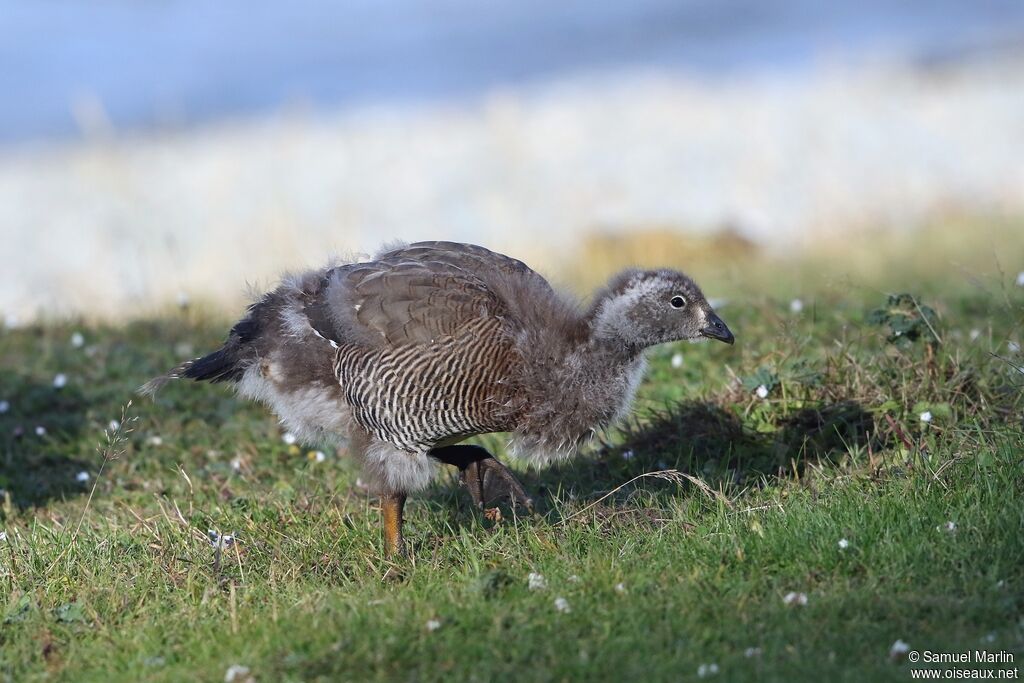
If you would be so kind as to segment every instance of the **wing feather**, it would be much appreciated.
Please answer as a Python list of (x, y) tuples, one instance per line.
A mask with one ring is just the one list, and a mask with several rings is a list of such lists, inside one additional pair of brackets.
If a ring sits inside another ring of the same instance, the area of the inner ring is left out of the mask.
[(383, 253), (375, 261), (341, 266), (327, 272), (321, 285), (306, 301), (306, 313), (317, 332), (337, 344), (350, 343), (368, 346), (393, 346), (428, 343), (441, 337), (453, 335), (470, 322), (482, 318), (508, 316), (508, 307), (488, 281), (488, 274), (521, 277), (549, 289), (546, 281), (520, 261), (475, 246), (444, 242), (423, 242)]
[(545, 281), (521, 262), (475, 246), (431, 241), (389, 251), (370, 262), (344, 265), (331, 269), (307, 295), (304, 310), (313, 328), (338, 348), (334, 369), (357, 423), (369, 432), (405, 450), (416, 451), (471, 434), (508, 430), (516, 411), (513, 387), (507, 382), (516, 360), (512, 352), (511, 315), (506, 299), (508, 283), (524, 278), (522, 285), (550, 289)]

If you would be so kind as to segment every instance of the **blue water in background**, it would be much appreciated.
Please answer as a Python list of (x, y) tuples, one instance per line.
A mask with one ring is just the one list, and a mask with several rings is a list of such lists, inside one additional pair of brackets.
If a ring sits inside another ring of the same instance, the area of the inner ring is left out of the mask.
[(256, 0), (6, 0), (0, 4), (0, 143), (79, 136), (71, 104), (84, 96), (96, 98), (117, 130), (176, 127), (227, 117), (255, 115), (300, 102), (318, 109), (379, 102), (409, 102), (473, 96), (492, 88), (619, 68), (660, 68), (716, 77), (767, 69), (796, 75), (823, 60), (853, 61), (881, 56), (926, 61), (968, 58), (1024, 44), (1024, 0), (638, 0), (615, 2), (608, 0), (520, 0), (500, 3), (463, 0), (393, 0), (389, 2), (313, 0), (267, 3)]

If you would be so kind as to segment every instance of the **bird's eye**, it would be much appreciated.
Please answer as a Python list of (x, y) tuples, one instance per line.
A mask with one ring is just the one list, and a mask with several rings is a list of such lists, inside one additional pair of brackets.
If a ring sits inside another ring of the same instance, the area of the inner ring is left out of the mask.
[(687, 301), (681, 296), (677, 295), (671, 298), (670, 303), (672, 307), (678, 309), (684, 307)]

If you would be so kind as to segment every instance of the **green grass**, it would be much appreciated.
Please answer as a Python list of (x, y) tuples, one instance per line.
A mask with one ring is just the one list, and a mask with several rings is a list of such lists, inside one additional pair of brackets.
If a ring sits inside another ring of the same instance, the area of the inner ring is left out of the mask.
[[(111, 444), (103, 435), (141, 382), (188, 355), (216, 346), (228, 322), (191, 311), (117, 327), (53, 324), (0, 333), (0, 397), (11, 405), (0, 417), (0, 485), (5, 491), (0, 524), (0, 680), (220, 681), (231, 664), (246, 665), (257, 680), (691, 680), (702, 665), (716, 664), (720, 680), (909, 680), (911, 663), (889, 659), (890, 646), (900, 638), (919, 651), (1006, 650), (1024, 657), (1024, 440), (1023, 357), (1007, 343), (1024, 341), (1024, 290), (990, 280), (980, 288), (937, 279), (915, 284), (915, 304), (902, 321), (922, 334), (904, 347), (888, 342), (889, 328), (868, 322), (873, 309), (887, 306), (883, 292), (821, 285), (802, 293), (804, 312), (790, 313), (789, 298), (737, 292), (721, 312), (740, 340), (736, 347), (681, 345), (656, 349), (632, 422), (574, 462), (543, 472), (521, 471), (539, 506), (538, 515), (484, 522), (448, 474), (407, 507), (411, 561), (392, 563), (383, 556), (377, 504), (359, 486), (343, 451), (318, 462), (284, 443), (273, 417), (216, 386), (173, 385), (153, 403), (136, 399)], [(208, 528), (237, 535), (238, 542), (219, 555), (207, 539)], [(935, 308), (934, 331), (922, 328), (916, 305)], [(529, 590), (529, 573), (543, 573), (547, 588)], [(804, 606), (783, 602), (790, 591), (808, 595)], [(75, 329), (86, 337), (82, 349), (68, 343)], [(52, 387), (58, 371), (69, 378), (64, 389)], [(753, 392), (760, 383), (772, 390), (764, 401)], [(567, 600), (570, 612), (555, 610), (557, 597)]]

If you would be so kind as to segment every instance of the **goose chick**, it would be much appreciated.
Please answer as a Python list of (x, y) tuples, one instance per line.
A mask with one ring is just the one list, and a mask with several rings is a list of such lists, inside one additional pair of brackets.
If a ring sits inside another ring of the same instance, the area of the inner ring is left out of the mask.
[(522, 262), (477, 246), (447, 242), (422, 242), (386, 249), (370, 262), (345, 264), (286, 277), (281, 285), (252, 305), (219, 350), (182, 365), (141, 388), (150, 395), (171, 378), (233, 382), (241, 395), (267, 404), (288, 428), (307, 442), (345, 441), (382, 501), (386, 549), (392, 553), (403, 553), (402, 516), (406, 496), (428, 484), (437, 461), (458, 466), (476, 504), (482, 505), (492, 488), (527, 506), (531, 502), (509, 471), (484, 449), (458, 443), (472, 435), (509, 431), (513, 453), (540, 465), (571, 456), (598, 429), (609, 425), (625, 413), (644, 372), (644, 349), (670, 341), (715, 339), (732, 344), (735, 338), (690, 277), (673, 270), (627, 270), (613, 277), (586, 308), (557, 291)]

